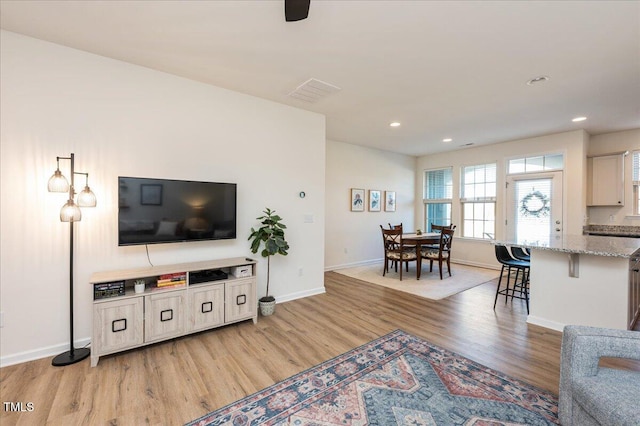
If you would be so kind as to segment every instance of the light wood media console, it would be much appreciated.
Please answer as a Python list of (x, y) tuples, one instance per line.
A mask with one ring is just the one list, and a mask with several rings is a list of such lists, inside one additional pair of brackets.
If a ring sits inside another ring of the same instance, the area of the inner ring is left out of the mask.
[[(93, 331), (91, 349), (91, 367), (97, 366), (100, 356), (119, 352), (200, 331), (250, 319), (257, 323), (257, 294), (256, 261), (249, 258), (234, 258), (170, 265), (153, 266), (148, 268), (93, 273), (90, 280), (94, 290), (93, 315)], [(185, 285), (180, 287), (160, 288), (156, 287), (158, 280), (162, 275), (185, 273), (186, 277)], [(115, 288), (124, 285), (124, 294), (100, 298), (99, 291), (106, 284), (112, 284)], [(223, 271), (229, 274), (227, 278), (208, 281), (202, 271)], [(136, 279), (144, 279), (147, 287), (143, 293), (135, 293), (133, 284)], [(248, 276), (236, 277), (231, 273), (241, 271)], [(196, 277), (203, 282), (194, 283)]]

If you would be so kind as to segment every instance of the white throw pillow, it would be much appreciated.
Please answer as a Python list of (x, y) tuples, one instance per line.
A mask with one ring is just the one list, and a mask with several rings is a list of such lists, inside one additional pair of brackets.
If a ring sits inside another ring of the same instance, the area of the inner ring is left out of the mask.
[(177, 226), (178, 223), (176, 222), (165, 221), (161, 221), (157, 230), (156, 235), (175, 235)]

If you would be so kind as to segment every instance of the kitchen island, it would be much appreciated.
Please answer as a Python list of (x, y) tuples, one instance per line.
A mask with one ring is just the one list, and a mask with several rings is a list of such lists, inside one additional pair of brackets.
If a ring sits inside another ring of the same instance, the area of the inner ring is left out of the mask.
[(530, 290), (530, 313), (526, 322), (561, 331), (565, 325), (572, 324), (623, 329), (631, 328), (639, 313), (640, 282), (629, 263), (635, 261), (640, 253), (640, 238), (630, 238), (584, 235), (568, 235), (554, 238), (547, 243), (534, 242), (496, 241), (495, 244), (527, 248), (531, 251)]

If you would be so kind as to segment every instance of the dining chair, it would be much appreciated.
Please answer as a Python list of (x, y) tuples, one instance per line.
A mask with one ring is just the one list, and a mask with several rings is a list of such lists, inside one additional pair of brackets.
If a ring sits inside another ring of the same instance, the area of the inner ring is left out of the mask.
[(431, 232), (439, 232), (443, 230), (444, 229), (451, 229), (455, 230), (456, 229), (456, 225), (452, 224), (448, 225), (439, 225), (432, 223), (431, 224)]
[[(448, 225), (438, 225), (431, 223), (431, 232), (435, 232), (439, 233), (444, 229), (451, 229), (455, 230), (456, 229), (456, 225), (452, 224)], [(423, 248), (435, 250), (439, 250), (439, 244), (430, 244), (423, 246)]]
[[(416, 246), (414, 242), (405, 242), (404, 245), (405, 250), (415, 250)], [(388, 223), (389, 227), (389, 229), (398, 229), (403, 230), (403, 225), (402, 223), (395, 225), (390, 224), (392, 223)], [(407, 266), (407, 272), (408, 270), (408, 264)]]
[[(529, 277), (530, 265), (529, 261), (522, 260), (514, 258), (510, 253), (507, 247), (503, 245), (495, 245), (495, 250), (496, 258), (502, 266), (499, 280), (494, 301), (494, 311), (499, 295), (505, 295), (505, 305), (509, 297), (525, 300), (527, 309), (527, 313), (529, 313)], [(507, 281), (505, 289), (500, 289), (505, 269), (507, 270)], [(510, 281), (512, 269), (516, 271), (513, 288), (510, 287)], [(517, 281), (520, 273), (522, 273), (521, 281)], [(520, 291), (520, 296), (515, 295), (516, 291)]]
[(385, 229), (381, 226), (382, 233), (385, 246), (385, 252), (383, 276), (388, 272), (389, 261), (394, 262), (397, 271), (398, 264), (400, 265), (399, 272), (400, 279), (402, 282), (403, 268), (403, 263), (405, 263), (408, 272), (408, 263), (411, 261), (417, 261), (417, 255), (414, 248), (409, 247), (405, 247), (402, 237), (402, 229)]
[[(388, 249), (395, 249), (392, 244), (394, 243), (393, 238), (388, 238), (385, 234), (385, 228), (380, 224), (380, 228), (382, 232), (383, 244), (383, 248), (385, 255), (385, 262), (383, 272), (383, 276), (388, 271), (390, 259), (387, 258), (386, 254)], [(391, 262), (394, 267), (397, 273), (397, 262)], [(392, 229), (390, 225), (390, 229)]]
[(440, 279), (443, 280), (443, 263), (446, 263), (449, 274), (451, 277), (450, 261), (451, 247), (455, 230), (447, 227), (441, 230), (439, 242), (437, 249), (431, 248), (427, 248), (421, 251), (421, 255), (423, 259), (428, 259), (430, 262), (430, 273), (432, 270), (434, 261), (438, 262), (440, 273)]

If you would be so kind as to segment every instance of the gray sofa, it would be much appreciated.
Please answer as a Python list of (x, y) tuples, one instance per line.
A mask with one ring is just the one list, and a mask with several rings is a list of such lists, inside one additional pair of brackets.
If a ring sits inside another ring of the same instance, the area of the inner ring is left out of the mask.
[(561, 363), (559, 397), (559, 420), (562, 425), (605, 425), (609, 426), (620, 425), (640, 426), (640, 372), (627, 370), (599, 367), (599, 357), (610, 357), (640, 360), (640, 332), (597, 328), (582, 326), (566, 326), (564, 330), (561, 353)]

